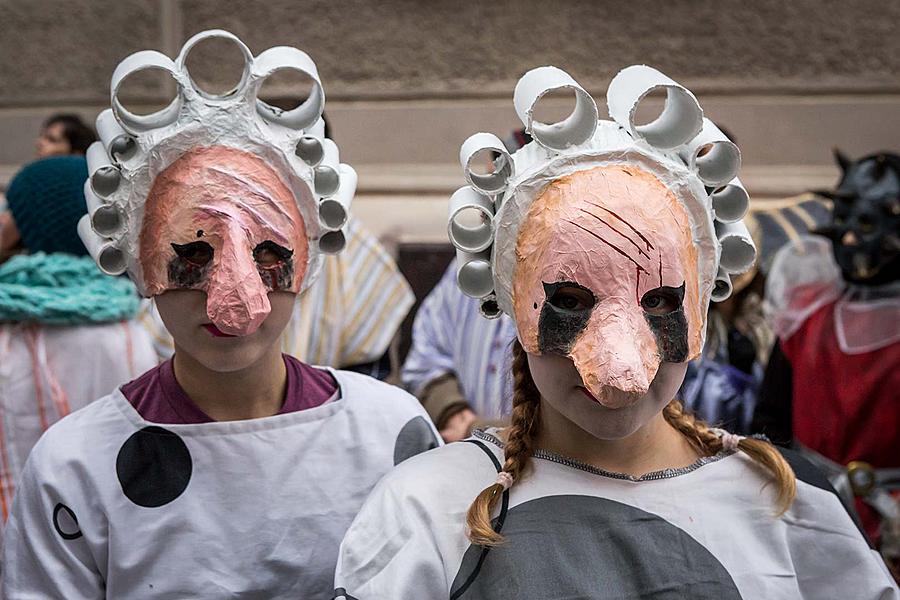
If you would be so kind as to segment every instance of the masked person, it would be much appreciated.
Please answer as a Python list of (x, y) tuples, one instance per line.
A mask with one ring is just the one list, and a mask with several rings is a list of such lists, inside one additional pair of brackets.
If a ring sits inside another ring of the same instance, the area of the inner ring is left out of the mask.
[(112, 278), (103, 274), (89, 256), (77, 233), (76, 224), (86, 210), (83, 188), (88, 169), (84, 157), (67, 156), (43, 159), (28, 164), (14, 176), (7, 191), (9, 215), (21, 232), (21, 251), (0, 264), (0, 446), (0, 532), (8, 516), (28, 454), (46, 429), (62, 418), (157, 364), (149, 337), (134, 320), (140, 302), (134, 286), (125, 278)]
[(900, 504), (896, 498), (900, 487), (900, 404), (897, 400), (900, 383), (900, 156), (888, 153), (873, 154), (854, 162), (836, 152), (842, 174), (836, 190), (820, 193), (834, 201), (832, 221), (816, 233), (784, 248), (775, 258), (767, 291), (778, 339), (762, 385), (754, 426), (775, 439), (801, 447), (832, 475), (838, 489), (858, 498), (856, 504), (865, 525), (900, 578)]
[[(886, 570), (823, 477), (789, 452), (785, 457), (768, 442), (714, 430), (684, 411), (675, 397), (689, 361), (701, 352), (708, 301), (728, 297), (731, 274), (752, 264), (754, 249), (740, 218), (747, 208), (746, 196), (732, 190), (740, 154), (702, 114), (691, 93), (650, 67), (626, 68), (611, 82), (607, 97), (612, 122), (598, 120), (593, 100), (569, 75), (551, 66), (532, 70), (519, 81), (513, 98), (518, 114), (535, 139), (492, 174), (467, 177), (475, 188), (458, 193), (493, 217), (482, 232), (449, 230), (459, 253), (461, 289), (481, 298), (486, 314), (507, 313), (516, 321), (513, 410), (509, 429), (486, 431), (403, 464), (379, 483), (344, 538), (336, 575), (337, 597), (364, 600), (407, 598), (550, 599), (660, 598), (733, 599), (898, 598), (898, 592)], [(563, 122), (547, 124), (534, 121), (535, 104), (549, 91), (563, 89), (576, 96), (575, 109)], [(659, 119), (643, 126), (633, 123), (638, 102), (655, 89), (669, 92)], [(490, 134), (475, 134), (460, 151), (465, 166), (476, 149), (496, 146)], [(703, 186), (722, 188), (710, 199)]]
[[(97, 117), (103, 146), (90, 149), (89, 215), (79, 223), (80, 235), (100, 266), (110, 274), (126, 270), (146, 295), (153, 296), (176, 345), (173, 359), (54, 425), (32, 450), (7, 530), (3, 569), (5, 598), (330, 598), (339, 541), (371, 487), (393, 464), (436, 444), (436, 433), (414, 396), (363, 375), (311, 367), (280, 352), (279, 337), (290, 318), (296, 295), (314, 281), (322, 251), (339, 251), (345, 237), (340, 228), (355, 187), (353, 170), (338, 163), (337, 149), (316, 126), (325, 101), (315, 65), (305, 53), (289, 47), (272, 48), (255, 57), (234, 35), (212, 30), (190, 38), (175, 62), (156, 52), (135, 53), (118, 66), (111, 85), (113, 110)], [(238, 88), (223, 97), (200, 91), (184, 65), (191, 48), (209, 39), (233, 43), (247, 61)], [(179, 93), (167, 109), (141, 117), (127, 111), (118, 100), (119, 85), (129, 74), (148, 68), (162, 69), (172, 75)], [(257, 91), (269, 74), (282, 68), (305, 73), (313, 82), (314, 94), (294, 110), (275, 110), (257, 99)]]

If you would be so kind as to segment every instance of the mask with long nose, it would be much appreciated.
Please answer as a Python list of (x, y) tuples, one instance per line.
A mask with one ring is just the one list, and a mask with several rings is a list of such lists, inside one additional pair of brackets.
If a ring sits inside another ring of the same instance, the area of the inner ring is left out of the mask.
[(634, 403), (648, 391), (661, 362), (684, 362), (700, 355), (706, 318), (700, 301), (697, 250), (692, 241), (689, 215), (670, 190), (653, 175), (632, 165), (612, 165), (580, 171), (553, 181), (530, 206), (517, 238), (515, 272), (513, 278), (513, 302), (519, 337), (526, 351), (533, 354), (554, 353), (571, 357), (587, 390), (602, 404), (610, 408), (620, 408)]
[(230, 335), (248, 335), (257, 330), (270, 312), (268, 291), (299, 291), (307, 267), (308, 243), (304, 222), (291, 192), (270, 166), (256, 155), (229, 147), (214, 146), (195, 149), (180, 157), (157, 176), (147, 198), (140, 236), (140, 262), (149, 295), (157, 295), (171, 289), (195, 289), (207, 292), (207, 315), (218, 330)]

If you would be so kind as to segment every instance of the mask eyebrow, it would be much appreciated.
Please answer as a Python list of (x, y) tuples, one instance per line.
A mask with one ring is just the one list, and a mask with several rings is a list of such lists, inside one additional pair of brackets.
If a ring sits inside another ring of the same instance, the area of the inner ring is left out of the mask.
[[(260, 213), (250, 206), (242, 204), (237, 208), (245, 212), (260, 226), (266, 229), (269, 235), (277, 238), (286, 244), (288, 243), (287, 237), (263, 217)], [(232, 211), (224, 210), (218, 207), (203, 204), (197, 207), (208, 215), (221, 220), (227, 220), (236, 221), (237, 217)]]
[(219, 176), (229, 181), (236, 182), (252, 196), (269, 204), (285, 218), (290, 219), (290, 216), (271, 194), (253, 182), (230, 170), (215, 166), (211, 166), (207, 168), (211, 173)]
[(648, 271), (624, 251), (606, 240), (594, 232), (573, 221), (566, 219), (565, 222), (575, 226), (589, 234), (604, 243), (629, 260), (637, 267), (639, 271), (649, 275)]
[(597, 215), (583, 208), (580, 211), (593, 217), (627, 240), (637, 249), (639, 253), (649, 259), (650, 258), (649, 254), (645, 251), (630, 237), (620, 231), (605, 220)]

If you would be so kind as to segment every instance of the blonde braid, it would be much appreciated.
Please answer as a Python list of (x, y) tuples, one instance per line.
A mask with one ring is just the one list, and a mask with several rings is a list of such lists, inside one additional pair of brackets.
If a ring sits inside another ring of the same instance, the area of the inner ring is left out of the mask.
[[(789, 509), (796, 496), (796, 479), (792, 469), (777, 449), (764, 440), (744, 437), (738, 443), (738, 449), (744, 452), (755, 462), (767, 470), (777, 488), (777, 503), (779, 516)], [(663, 415), (667, 422), (687, 438), (692, 445), (705, 455), (714, 455), (723, 449), (723, 439), (704, 422), (685, 410), (680, 401), (674, 399), (664, 408)]]
[[(507, 430), (507, 440), (504, 447), (505, 459), (502, 471), (510, 476), (513, 482), (518, 481), (527, 473), (539, 424), (540, 406), (540, 395), (529, 370), (526, 353), (519, 342), (515, 340), (512, 348), (513, 358), (512, 370), (514, 377), (513, 406), (510, 425)], [(470, 507), (467, 516), (468, 535), (472, 543), (484, 546), (495, 546), (503, 541), (503, 537), (492, 528), (491, 514), (502, 496), (505, 488), (498, 483), (494, 483), (480, 493)]]

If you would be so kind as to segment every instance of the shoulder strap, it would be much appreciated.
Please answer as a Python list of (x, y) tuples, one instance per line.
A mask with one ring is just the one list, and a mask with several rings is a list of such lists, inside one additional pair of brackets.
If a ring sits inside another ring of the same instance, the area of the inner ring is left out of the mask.
[[(491, 547), (482, 547), (481, 553), (474, 569), (459, 588), (451, 592), (450, 600), (458, 600), (467, 590), (476, 579)], [(500, 533), (508, 512), (509, 498), (509, 490), (505, 490), (502, 495), (500, 512), (494, 523), (493, 528), (495, 532)], [(476, 439), (468, 439), (462, 441), (474, 444), (480, 448), (491, 460), (495, 468), (498, 473), (502, 470), (502, 466), (496, 456), (487, 446), (484, 442)]]

